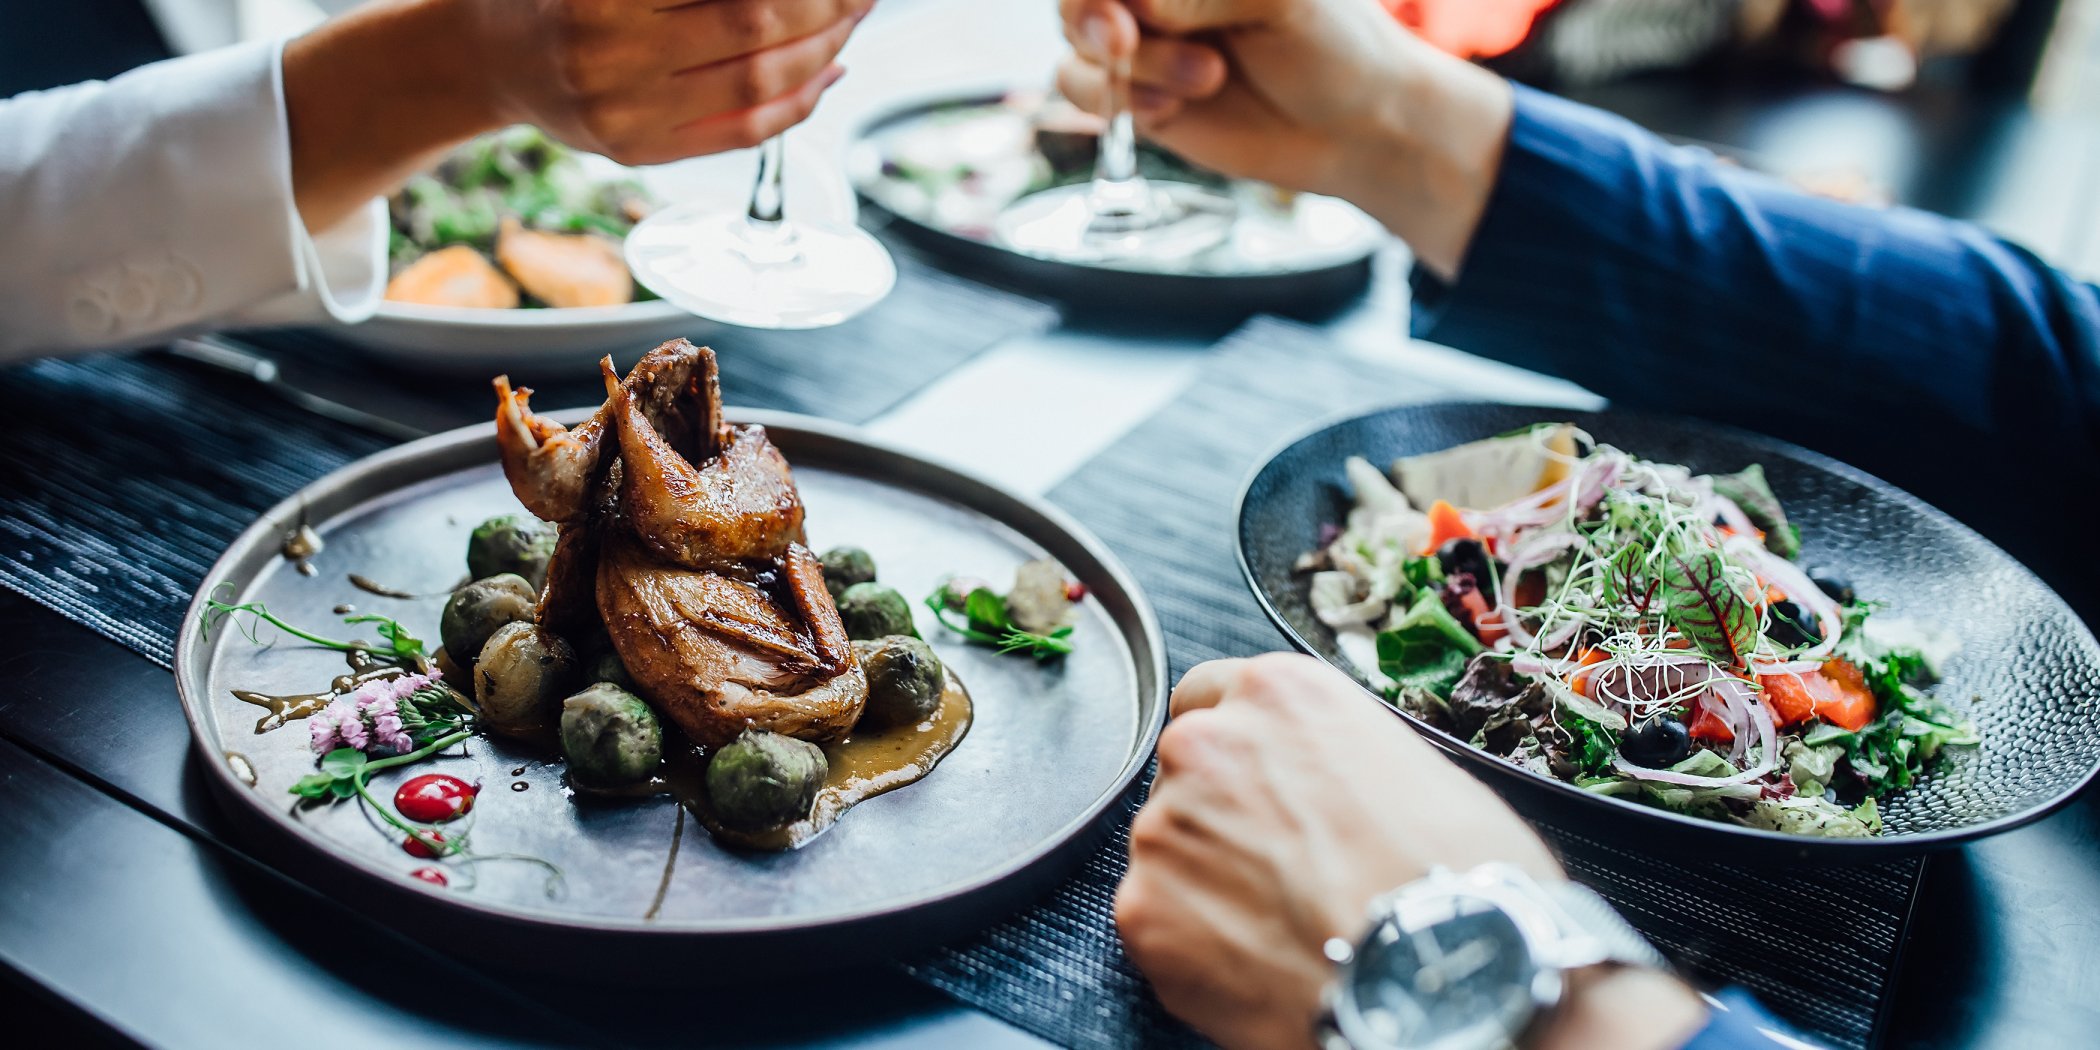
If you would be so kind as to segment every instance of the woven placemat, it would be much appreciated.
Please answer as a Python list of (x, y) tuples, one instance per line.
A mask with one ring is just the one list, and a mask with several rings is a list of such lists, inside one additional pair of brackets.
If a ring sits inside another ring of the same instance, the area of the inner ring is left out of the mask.
[[(1320, 420), (1390, 404), (1477, 396), (1343, 355), (1315, 331), (1286, 322), (1257, 318), (1220, 345), (1186, 394), (1054, 490), (1052, 496), (1117, 551), (1143, 586), (1165, 629), (1174, 676), (1203, 660), (1275, 650), (1284, 646), (1233, 567), (1232, 514), (1240, 486), (1267, 452)], [(1679, 864), (1613, 851), (1561, 830), (1547, 829), (1573, 875), (1596, 888), (1679, 964), (1710, 982), (1749, 986), (1779, 1015), (1839, 1048), (1870, 1045), (1923, 861), (1908, 860), (1836, 873), (1802, 869), (1777, 878), (1714, 864)], [(912, 962), (907, 971), (953, 996), (1053, 1042), (1075, 1047), (1201, 1046), (1202, 1040), (1163, 1013), (1121, 950), (1112, 928), (1111, 901), (1127, 856), (1127, 821), (1080, 873), (1041, 904), (973, 940)]]
[[(390, 442), (307, 413), (255, 383), (155, 352), (41, 360), (0, 370), (0, 527), (0, 583), (167, 666), (182, 612), (220, 552), (260, 513), (309, 482)], [(1044, 329), (1057, 319), (1051, 306), (934, 271), (908, 254), (899, 254), (900, 282), (891, 297), (852, 322), (830, 329), (786, 333), (736, 329), (718, 339), (726, 399), (731, 405), (795, 411), (864, 423), (999, 341)], [(251, 336), (250, 340), (286, 361), (285, 374), (323, 382), (330, 395), (384, 416), (406, 416), (409, 401), (421, 409), (413, 417), (445, 427), (489, 418), (494, 401), (486, 377), (408, 377), (372, 368), (323, 332)], [(586, 361), (577, 363), (575, 380), (543, 385), (534, 403), (547, 409), (598, 402), (604, 395)]]

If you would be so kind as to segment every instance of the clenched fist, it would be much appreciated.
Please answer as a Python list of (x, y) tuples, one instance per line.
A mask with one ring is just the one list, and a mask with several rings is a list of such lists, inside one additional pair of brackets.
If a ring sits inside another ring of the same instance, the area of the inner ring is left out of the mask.
[[(1460, 871), (1492, 860), (1516, 863), (1540, 879), (1560, 879), (1562, 870), (1539, 838), (1491, 791), (1458, 768), (1340, 672), (1307, 657), (1279, 654), (1204, 664), (1190, 670), (1172, 694), (1172, 720), (1158, 742), (1159, 774), (1131, 829), (1131, 865), (1116, 898), (1116, 921), (1128, 953), (1151, 980), (1164, 1006), (1230, 1050), (1302, 1050), (1310, 1045), (1320, 995), (1334, 968), (1321, 951), (1329, 937), (1355, 938), (1364, 930), (1369, 900), (1441, 866)], [(1697, 1026), (1704, 1011), (1691, 991), (1662, 973), (1621, 970), (1579, 975), (1565, 1009), (1536, 1045), (1547, 1049), (1609, 1046), (1627, 1050), (1676, 1046)]]

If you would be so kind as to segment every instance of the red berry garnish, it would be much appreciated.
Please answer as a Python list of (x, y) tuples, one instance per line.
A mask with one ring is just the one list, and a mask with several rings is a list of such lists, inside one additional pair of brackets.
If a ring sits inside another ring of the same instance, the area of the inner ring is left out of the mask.
[(429, 867), (422, 867), (411, 872), (411, 877), (442, 887), (448, 886), (448, 879), (442, 872), (435, 868)]
[(410, 836), (405, 838), (402, 847), (405, 852), (412, 856), (425, 859), (435, 858), (438, 854), (433, 848), (425, 843), (426, 838), (431, 841), (441, 843), (445, 841), (441, 833), (432, 831), (422, 836)]
[(420, 823), (438, 823), (458, 818), (471, 810), (478, 789), (459, 778), (444, 774), (425, 774), (406, 781), (397, 791), (394, 798), (395, 807), (405, 818)]

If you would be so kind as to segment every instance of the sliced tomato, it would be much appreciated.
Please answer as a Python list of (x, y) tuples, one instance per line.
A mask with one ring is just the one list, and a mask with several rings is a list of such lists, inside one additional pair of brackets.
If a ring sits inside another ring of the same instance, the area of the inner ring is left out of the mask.
[(1484, 595), (1475, 589), (1466, 591), (1459, 597), (1474, 633), (1484, 644), (1491, 645), (1509, 634), (1502, 624), (1500, 614), (1489, 606)]
[(1436, 500), (1427, 513), (1431, 531), (1426, 547), (1420, 551), (1422, 556), (1432, 556), (1451, 540), (1477, 538), (1477, 534), (1466, 524), (1459, 509), (1445, 500)]
[(1590, 667), (1603, 662), (1609, 657), (1603, 652), (1594, 648), (1584, 648), (1578, 654), (1576, 658), (1579, 668), (1571, 674), (1572, 688), (1579, 696), (1590, 697), (1595, 673), (1584, 673), (1581, 668)]
[(1535, 571), (1527, 571), (1518, 578), (1512, 594), (1513, 602), (1521, 609), (1539, 605), (1546, 598), (1546, 581), (1543, 574)]
[(1874, 720), (1878, 713), (1878, 702), (1859, 668), (1842, 659), (1827, 662), (1820, 673), (1830, 686), (1826, 695), (1819, 696), (1816, 709), (1817, 716), (1830, 723), (1852, 731), (1858, 731)]
[(1878, 712), (1878, 704), (1862, 673), (1854, 666), (1844, 660), (1831, 660), (1820, 670), (1794, 675), (1759, 675), (1759, 686), (1783, 725), (1794, 725), (1816, 718), (1848, 730), (1857, 731), (1873, 721)]
[(1811, 672), (1798, 677), (1788, 674), (1760, 675), (1758, 681), (1766, 700), (1784, 727), (1807, 721), (1815, 712), (1816, 703), (1809, 680), (1815, 673)]
[(1697, 740), (1712, 743), (1732, 743), (1734, 739), (1733, 731), (1726, 722), (1702, 701), (1696, 705), (1694, 715), (1688, 728), (1690, 736)]

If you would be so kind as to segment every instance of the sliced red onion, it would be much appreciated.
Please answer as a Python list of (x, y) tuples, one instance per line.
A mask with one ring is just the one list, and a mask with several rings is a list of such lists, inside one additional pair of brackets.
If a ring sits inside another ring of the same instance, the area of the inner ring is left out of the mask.
[(1721, 787), (1750, 783), (1761, 778), (1770, 771), (1771, 765), (1761, 765), (1728, 777), (1706, 777), (1666, 770), (1647, 769), (1628, 762), (1622, 756), (1614, 758), (1614, 767), (1616, 771), (1633, 778), (1692, 787)]
[(1581, 617), (1572, 617), (1541, 642), (1521, 622), (1514, 599), (1514, 588), (1523, 571), (1549, 562), (1560, 553), (1581, 543), (1581, 537), (1572, 532), (1554, 531), (1530, 537), (1515, 549), (1506, 560), (1506, 569), (1501, 575), (1495, 597), (1502, 624), (1516, 644), (1528, 647), (1535, 645), (1541, 649), (1553, 649), (1565, 644), (1585, 622)]
[(1710, 495), (1711, 505), (1721, 518), (1737, 536), (1754, 538), (1759, 531), (1749, 520), (1747, 516), (1733, 500), (1717, 495)]
[(1776, 586), (1797, 604), (1817, 618), (1821, 636), (1818, 642), (1791, 658), (1791, 662), (1814, 661), (1819, 665), (1837, 645), (1843, 630), (1842, 615), (1835, 602), (1801, 570), (1791, 562), (1769, 551), (1752, 537), (1736, 536), (1724, 543), (1724, 551), (1748, 565), (1764, 580)]

